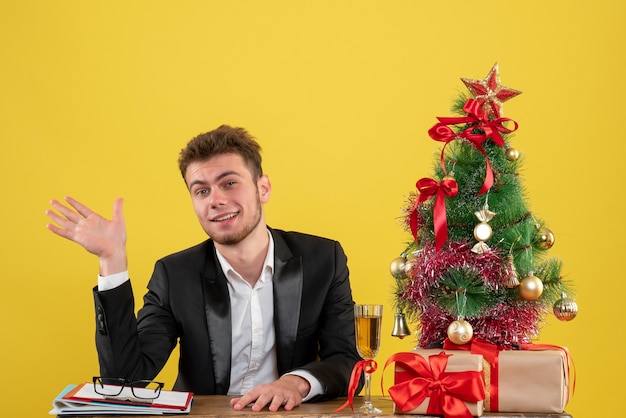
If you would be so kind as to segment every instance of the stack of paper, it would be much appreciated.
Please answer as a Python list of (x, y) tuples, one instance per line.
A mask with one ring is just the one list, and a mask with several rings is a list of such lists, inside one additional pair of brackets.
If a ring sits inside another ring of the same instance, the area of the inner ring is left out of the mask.
[(132, 394), (130, 388), (124, 388), (121, 394), (115, 397), (106, 397), (95, 392), (92, 383), (85, 383), (80, 385), (69, 385), (53, 400), (53, 408), (50, 412), (51, 415), (105, 415), (109, 414), (122, 415), (150, 415), (181, 414), (190, 413), (193, 396), (191, 392), (168, 391), (162, 390), (158, 398), (149, 402), (138, 400)]

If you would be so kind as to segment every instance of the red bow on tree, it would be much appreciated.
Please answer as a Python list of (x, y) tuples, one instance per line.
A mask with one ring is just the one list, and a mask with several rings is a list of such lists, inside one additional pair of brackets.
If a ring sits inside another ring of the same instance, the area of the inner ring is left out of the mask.
[[(439, 123), (435, 124), (428, 132), (430, 137), (435, 140), (446, 143), (441, 152), (441, 164), (444, 169), (444, 150), (448, 143), (455, 139), (466, 139), (473, 147), (484, 155), (486, 160), (486, 170), (485, 179), (481, 188), (478, 194), (483, 194), (492, 187), (494, 180), (493, 172), (491, 168), (490, 162), (482, 145), (489, 138), (501, 148), (504, 144), (504, 140), (501, 134), (514, 132), (518, 128), (518, 124), (511, 119), (501, 117), (490, 120), (486, 111), (482, 110), (482, 105), (480, 101), (470, 98), (466, 102), (463, 108), (467, 115), (463, 117), (438, 117)], [(469, 126), (463, 130), (457, 133), (449, 125), (468, 124)], [(509, 121), (513, 122), (515, 128), (511, 129), (502, 124)]]
[(446, 216), (445, 199), (446, 196), (451, 197), (456, 196), (458, 192), (458, 183), (452, 178), (445, 178), (439, 183), (430, 178), (423, 178), (417, 181), (416, 186), (420, 194), (412, 209), (409, 222), (412, 233), (416, 242), (418, 241), (417, 230), (418, 226), (417, 215), (418, 206), (423, 202), (434, 196), (435, 196), (434, 213), (434, 230), (437, 250), (441, 249), (448, 238), (447, 220)]

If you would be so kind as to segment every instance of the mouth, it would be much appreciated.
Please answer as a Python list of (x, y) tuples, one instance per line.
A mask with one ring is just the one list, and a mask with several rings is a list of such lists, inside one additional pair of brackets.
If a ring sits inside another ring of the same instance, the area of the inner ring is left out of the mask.
[(211, 219), (211, 222), (219, 223), (220, 222), (224, 222), (232, 219), (238, 216), (239, 212), (234, 212), (236, 213), (232, 213), (224, 215)]

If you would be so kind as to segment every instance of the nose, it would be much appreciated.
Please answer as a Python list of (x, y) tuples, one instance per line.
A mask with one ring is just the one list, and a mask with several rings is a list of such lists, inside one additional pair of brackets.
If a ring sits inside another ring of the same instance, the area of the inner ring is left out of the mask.
[(213, 188), (215, 189), (212, 189), (209, 195), (209, 203), (211, 207), (217, 207), (225, 204), (226, 202), (226, 195), (223, 191), (218, 188)]

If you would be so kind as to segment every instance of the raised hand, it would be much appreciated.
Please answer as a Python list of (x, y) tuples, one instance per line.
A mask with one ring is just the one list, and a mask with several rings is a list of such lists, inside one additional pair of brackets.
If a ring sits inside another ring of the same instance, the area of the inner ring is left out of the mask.
[(50, 209), (45, 212), (54, 223), (47, 224), (47, 228), (55, 234), (81, 245), (85, 250), (99, 257), (100, 265), (100, 274), (104, 276), (127, 270), (126, 243), (126, 230), (122, 207), (123, 199), (119, 198), (114, 202), (112, 219), (108, 220), (93, 211), (81, 203), (70, 197), (65, 197), (65, 201), (70, 207), (63, 204), (56, 200), (50, 202), (56, 211)]

